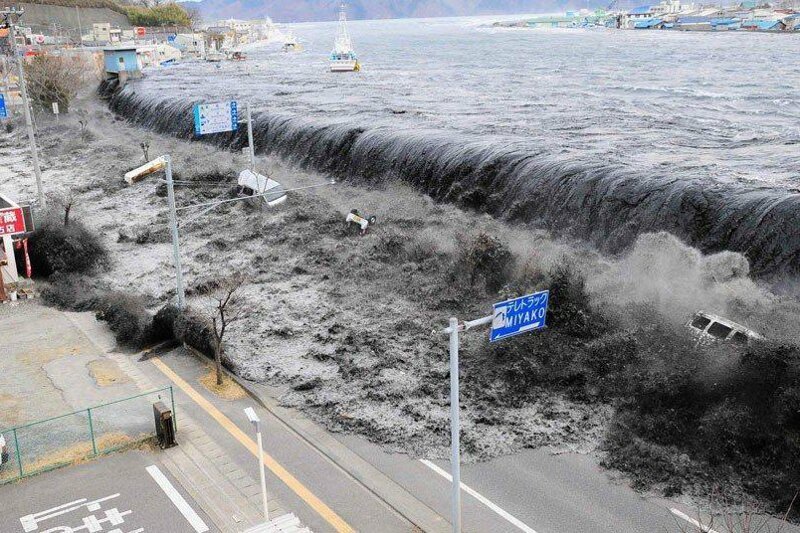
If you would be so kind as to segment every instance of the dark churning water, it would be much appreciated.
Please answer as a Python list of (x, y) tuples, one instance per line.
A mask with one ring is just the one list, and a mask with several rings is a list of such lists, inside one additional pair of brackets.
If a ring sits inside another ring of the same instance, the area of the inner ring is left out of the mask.
[[(771, 277), (800, 272), (800, 35), (690, 33), (661, 31), (491, 29), (484, 18), (353, 22), (349, 27), (364, 69), (361, 73), (335, 74), (328, 72), (327, 58), (336, 30), (336, 24), (299, 24), (292, 28), (306, 48), (302, 53), (282, 53), (277, 45), (250, 50), (247, 62), (186, 63), (153, 71), (110, 97), (112, 109), (139, 123), (189, 138), (192, 134), (190, 106), (195, 102), (234, 99), (253, 102), (257, 149), (276, 152), (322, 172), (373, 182), (399, 176), (434, 197), (513, 221), (540, 224), (584, 238), (611, 252), (620, 251), (644, 231), (667, 230), (706, 252), (729, 249), (745, 253), (757, 275)], [(241, 134), (216, 136), (218, 144), (238, 146), (244, 141)]]

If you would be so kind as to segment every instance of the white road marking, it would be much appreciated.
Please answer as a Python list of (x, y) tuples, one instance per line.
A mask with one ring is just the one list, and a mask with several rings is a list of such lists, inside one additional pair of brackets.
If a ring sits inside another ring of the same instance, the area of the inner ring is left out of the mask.
[[(535, 533), (537, 532), (521, 521), (479, 493), (462, 482), (461, 489), (468, 494), (472, 496), (504, 519), (525, 533)], [(447, 472), (432, 462), (427, 460), (419, 460), (432, 470), (452, 483), (452, 476)]]
[(50, 509), (19, 518), (25, 532), (31, 532), (37, 530), (39, 523), (62, 515), (70, 513), (85, 506), (89, 512), (95, 512), (101, 508), (100, 504), (108, 500), (118, 497), (121, 494), (117, 493), (112, 495), (89, 502), (86, 498), (79, 499)]
[(152, 465), (146, 468), (147, 471), (181, 513), (195, 530), (198, 533), (204, 533), (209, 531), (208, 527), (200, 517), (186, 501), (156, 465)]
[(674, 508), (671, 508), (670, 511), (676, 516), (688, 522), (699, 529), (701, 531), (705, 533), (719, 533), (713, 529), (709, 526), (705, 526), (695, 519), (690, 517), (682, 512)]

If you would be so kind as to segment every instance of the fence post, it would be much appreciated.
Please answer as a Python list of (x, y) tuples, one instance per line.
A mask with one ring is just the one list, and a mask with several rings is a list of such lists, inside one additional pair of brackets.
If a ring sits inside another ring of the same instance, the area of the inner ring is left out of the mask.
[(174, 428), (177, 433), (177, 418), (175, 408), (174, 390), (172, 385), (169, 386), (171, 398), (172, 413)]
[(16, 427), (13, 431), (13, 435), (15, 447), (15, 453), (21, 479), (24, 475), (23, 472), (23, 468), (21, 460), (21, 456), (18, 441), (17, 432)]
[(93, 453), (96, 457), (97, 453), (97, 447), (94, 433), (92, 417), (91, 412), (91, 408), (87, 409), (90, 433), (91, 437), (93, 450)]

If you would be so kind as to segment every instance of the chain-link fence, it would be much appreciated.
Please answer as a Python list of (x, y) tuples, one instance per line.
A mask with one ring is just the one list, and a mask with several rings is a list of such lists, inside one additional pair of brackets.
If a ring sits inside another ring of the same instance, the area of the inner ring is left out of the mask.
[(172, 408), (174, 424), (177, 424), (172, 386), (160, 389), (81, 410), (15, 427), (0, 430), (6, 445), (0, 465), (0, 485), (22, 478), (125, 448), (134, 447), (155, 437), (154, 403), (160, 401)]

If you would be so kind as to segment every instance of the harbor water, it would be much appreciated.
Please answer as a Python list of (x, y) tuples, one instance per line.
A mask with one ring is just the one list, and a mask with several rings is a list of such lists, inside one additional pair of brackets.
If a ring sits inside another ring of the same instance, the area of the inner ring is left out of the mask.
[[(327, 61), (337, 27), (335, 22), (292, 25), (304, 52), (282, 53), (279, 43), (252, 47), (245, 62), (189, 62), (154, 70), (110, 96), (113, 110), (146, 126), (187, 137), (192, 135), (191, 104), (229, 99), (252, 102), (258, 151), (272, 151), (320, 171), (370, 183), (400, 177), (431, 196), (516, 222), (537, 224), (583, 238), (612, 253), (626, 248), (642, 231), (667, 230), (704, 251), (734, 250), (746, 254), (756, 275), (781, 277), (800, 273), (800, 109), (800, 35), (700, 33), (590, 29), (541, 30), (492, 28), (488, 18), (352, 21), (350, 32), (363, 69), (358, 73), (329, 73)], [(242, 134), (217, 136), (219, 144), (242, 145)]]

